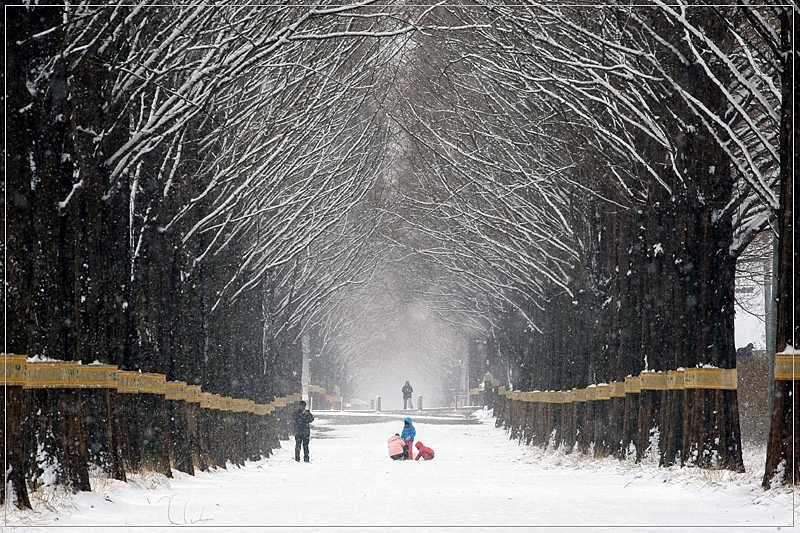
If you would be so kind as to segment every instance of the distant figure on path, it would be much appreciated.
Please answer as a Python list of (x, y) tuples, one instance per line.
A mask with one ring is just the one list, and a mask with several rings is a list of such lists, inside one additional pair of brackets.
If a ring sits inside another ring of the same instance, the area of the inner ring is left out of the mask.
[(404, 386), (402, 387), (402, 391), (404, 403), (404, 409), (412, 408), (413, 410), (413, 405), (411, 401), (413, 389), (409, 382), (410, 381), (406, 381)]
[(418, 454), (415, 460), (419, 460), (421, 458), (427, 461), (434, 459), (434, 452), (431, 448), (424, 446), (422, 442), (420, 441), (416, 443), (416, 447), (418, 451)]
[(408, 448), (399, 434), (396, 434), (391, 437), (388, 442), (388, 452), (391, 459), (396, 460), (407, 460)]
[(736, 353), (737, 358), (746, 358), (754, 355), (754, 343), (750, 343), (745, 347), (739, 348)]
[(298, 409), (295, 413), (294, 417), (295, 435), (295, 461), (300, 462), (300, 456), (301, 444), (304, 450), (304, 461), (309, 462), (310, 423), (314, 420), (313, 414), (307, 410), (305, 401), (300, 401)]
[(413, 444), (416, 433), (411, 417), (407, 417), (404, 421), (404, 427), (400, 435), (403, 440), (408, 447), (408, 459), (414, 459), (413, 454)]

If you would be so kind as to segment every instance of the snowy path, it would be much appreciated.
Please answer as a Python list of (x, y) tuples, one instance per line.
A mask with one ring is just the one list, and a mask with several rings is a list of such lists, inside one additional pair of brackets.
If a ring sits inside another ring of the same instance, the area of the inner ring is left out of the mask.
[(593, 531), (614, 531), (625, 525), (628, 531), (664, 531), (663, 526), (681, 526), (670, 531), (785, 531), (792, 526), (793, 492), (782, 491), (762, 492), (754, 474), (735, 475), (684, 469), (671, 470), (621, 463), (613, 459), (576, 461), (576, 457), (519, 446), (493, 425), (493, 418), (480, 418), (464, 425), (463, 420), (439, 416), (414, 416), (418, 439), (436, 451), (435, 461), (395, 462), (386, 456), (386, 439), (402, 429), (401, 414), (356, 414), (317, 412), (312, 432), (310, 465), (293, 461), (293, 441), (284, 441), (271, 459), (241, 467), (190, 476), (177, 473), (172, 481), (153, 476), (124, 484), (106, 480), (96, 481), (95, 492), (51, 500), (47, 505), (38, 499), (36, 513), (5, 510), (4, 525), (14, 531), (80, 531), (90, 526), (126, 526), (120, 530), (156, 532), (179, 526), (202, 526), (202, 531), (239, 531), (242, 526), (272, 526), (275, 530), (316, 531), (321, 526), (341, 526), (343, 531), (359, 525), (373, 531), (426, 530), (426, 526), (454, 526), (435, 530), (467, 530), (469, 526), (517, 526), (542, 532), (561, 526), (594, 526)]

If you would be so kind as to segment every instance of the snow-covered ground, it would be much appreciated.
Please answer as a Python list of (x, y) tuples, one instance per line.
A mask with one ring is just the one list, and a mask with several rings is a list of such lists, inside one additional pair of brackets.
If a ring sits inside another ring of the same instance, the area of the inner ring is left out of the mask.
[(311, 463), (294, 462), (293, 441), (285, 441), (270, 459), (192, 476), (176, 473), (172, 480), (157, 476), (134, 477), (127, 484), (97, 477), (93, 480), (94, 492), (74, 495), (34, 495), (35, 511), (4, 510), (4, 530), (41, 532), (97, 530), (97, 526), (113, 526), (120, 531), (156, 533), (180, 526), (205, 533), (241, 531), (242, 527), (287, 531), (347, 530), (374, 531), (470, 531), (505, 526), (503, 530), (566, 531), (588, 529), (595, 531), (670, 531), (687, 532), (774, 531), (791, 529), (795, 521), (795, 492), (784, 488), (765, 492), (759, 487), (764, 453), (746, 452), (747, 473), (713, 472), (690, 468), (670, 469), (525, 447), (509, 440), (505, 431), (495, 427), (489, 411), (478, 411), (471, 415), (442, 412), (414, 413), (418, 439), (437, 452), (434, 461), (391, 461), (387, 455), (386, 439), (402, 429), (403, 413), (316, 412), (312, 426)]

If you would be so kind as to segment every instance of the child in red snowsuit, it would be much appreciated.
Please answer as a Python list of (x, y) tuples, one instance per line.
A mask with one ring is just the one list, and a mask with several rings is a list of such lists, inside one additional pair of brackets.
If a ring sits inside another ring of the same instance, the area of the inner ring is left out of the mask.
[(415, 446), (417, 448), (418, 452), (417, 456), (416, 456), (415, 460), (419, 460), (421, 458), (427, 461), (434, 459), (434, 450), (428, 447), (424, 446), (422, 442), (418, 441)]

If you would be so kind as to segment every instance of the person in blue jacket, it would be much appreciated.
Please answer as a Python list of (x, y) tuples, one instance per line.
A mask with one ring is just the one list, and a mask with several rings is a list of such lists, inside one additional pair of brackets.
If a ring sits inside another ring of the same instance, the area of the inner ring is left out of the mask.
[(406, 417), (404, 421), (404, 427), (400, 435), (403, 440), (408, 447), (408, 458), (413, 460), (413, 444), (416, 433), (411, 417)]

